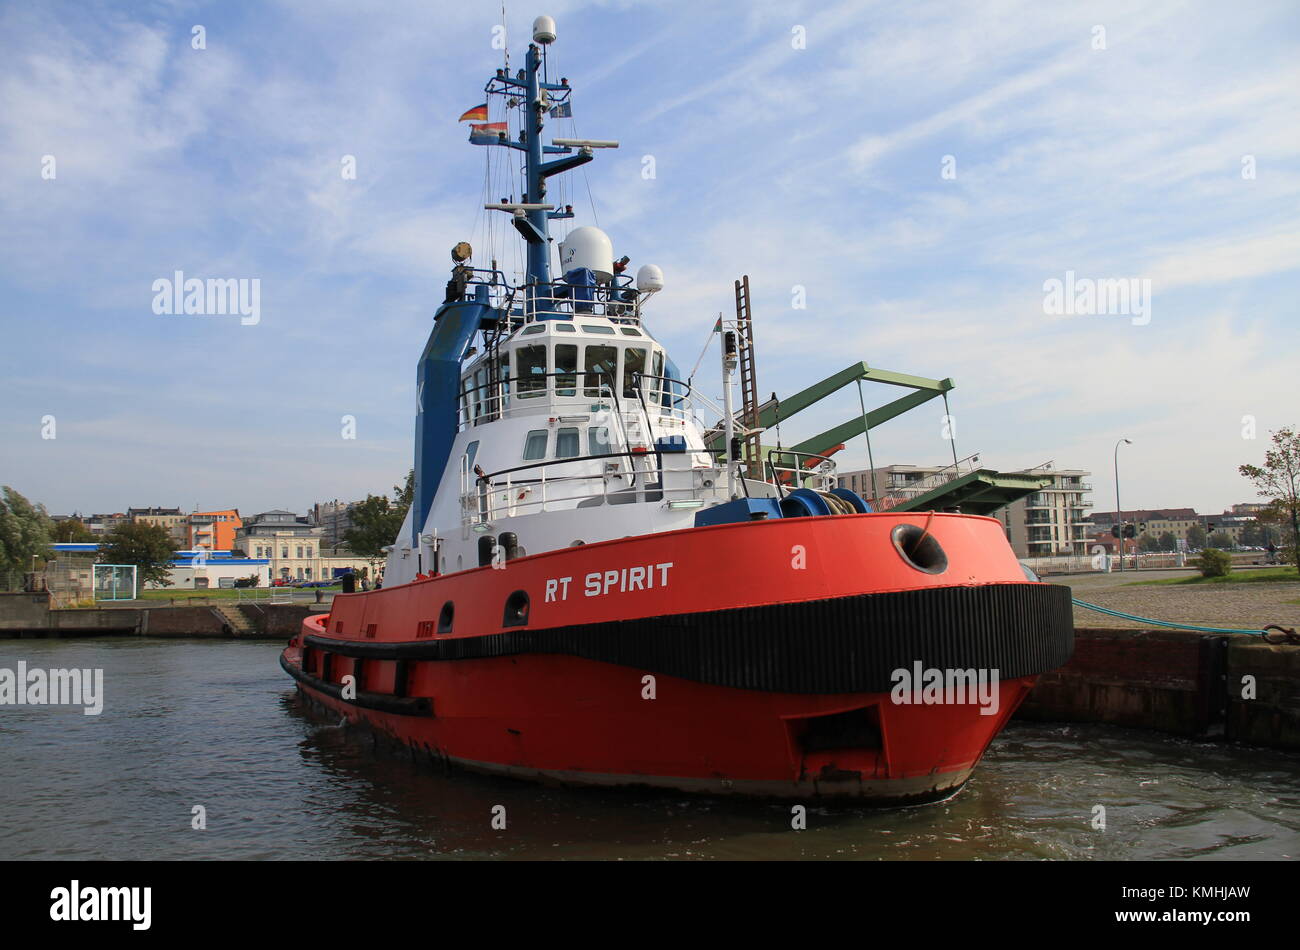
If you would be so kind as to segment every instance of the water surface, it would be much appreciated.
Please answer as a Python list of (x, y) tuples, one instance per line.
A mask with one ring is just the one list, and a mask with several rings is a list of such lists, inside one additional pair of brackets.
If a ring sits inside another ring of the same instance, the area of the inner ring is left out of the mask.
[[(104, 668), (106, 700), (101, 716), (84, 716), (79, 707), (0, 707), (0, 858), (163, 859), (431, 859), (438, 858), (649, 859), (1286, 859), (1300, 856), (1300, 754), (1183, 740), (1111, 727), (1014, 723), (996, 740), (971, 782), (947, 803), (906, 809), (811, 806), (806, 831), (792, 831), (790, 805), (640, 791), (563, 789), (461, 772), (449, 775), (310, 712), (278, 666), (279, 642), (120, 639), (72, 641), (0, 640), (0, 666)], [(190, 829), (194, 805), (206, 808), (207, 830)], [(1106, 831), (1091, 828), (1095, 805), (1106, 808)], [(495, 805), (506, 807), (506, 830), (491, 827)]]

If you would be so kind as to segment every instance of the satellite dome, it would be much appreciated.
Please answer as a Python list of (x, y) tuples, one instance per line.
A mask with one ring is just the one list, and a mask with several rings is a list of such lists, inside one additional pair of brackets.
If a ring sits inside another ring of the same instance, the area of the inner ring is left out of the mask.
[(534, 20), (532, 37), (535, 42), (543, 45), (547, 45), (556, 41), (556, 27), (554, 19), (549, 16), (539, 16)]
[(662, 290), (664, 286), (664, 279), (662, 271), (658, 266), (651, 264), (645, 264), (638, 269), (636, 277), (636, 285), (638, 290), (644, 293), (653, 293)]

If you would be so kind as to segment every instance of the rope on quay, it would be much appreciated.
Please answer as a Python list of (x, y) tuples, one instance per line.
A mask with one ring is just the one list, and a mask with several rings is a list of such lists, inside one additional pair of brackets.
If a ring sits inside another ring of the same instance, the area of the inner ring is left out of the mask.
[[(1300, 638), (1295, 629), (1285, 628), (1275, 624), (1270, 624), (1260, 629), (1224, 628), (1194, 625), (1163, 621), (1130, 614), (1086, 602), (1072, 597), (1072, 603), (1077, 606), (1115, 617), (1171, 628), (1213, 633), (1243, 634), (1262, 637), (1269, 643), (1281, 643), (1285, 642), (1300, 643)], [(1269, 634), (1270, 629), (1278, 631), (1281, 635), (1276, 641)]]

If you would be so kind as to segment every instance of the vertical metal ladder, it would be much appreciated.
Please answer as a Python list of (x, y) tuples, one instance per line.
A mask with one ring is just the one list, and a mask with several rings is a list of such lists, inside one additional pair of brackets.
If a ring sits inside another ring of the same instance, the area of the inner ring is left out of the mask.
[(762, 479), (761, 438), (759, 431), (759, 406), (757, 388), (750, 288), (748, 274), (735, 281), (739, 368), (742, 397), (740, 422), (750, 433), (742, 437), (742, 449), (747, 478)]

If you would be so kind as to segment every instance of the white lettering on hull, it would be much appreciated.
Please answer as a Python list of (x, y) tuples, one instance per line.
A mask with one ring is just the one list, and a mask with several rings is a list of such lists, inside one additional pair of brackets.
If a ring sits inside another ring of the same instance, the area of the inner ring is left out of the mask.
[[(669, 572), (675, 562), (660, 563), (591, 572), (583, 578), (583, 592), (586, 597), (606, 596), (611, 593), (624, 593), (669, 587)], [(544, 602), (566, 601), (572, 576), (558, 578), (550, 578), (545, 581)]]

